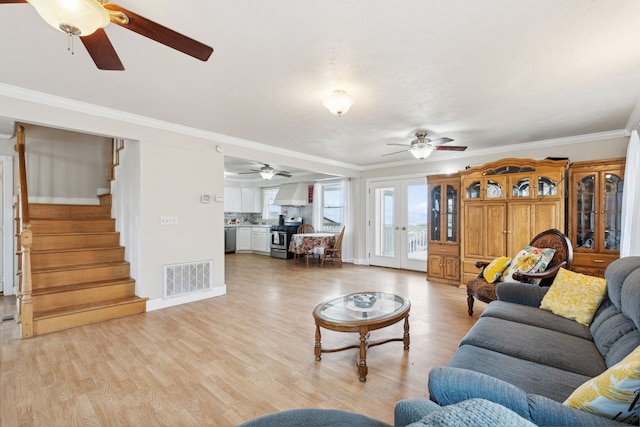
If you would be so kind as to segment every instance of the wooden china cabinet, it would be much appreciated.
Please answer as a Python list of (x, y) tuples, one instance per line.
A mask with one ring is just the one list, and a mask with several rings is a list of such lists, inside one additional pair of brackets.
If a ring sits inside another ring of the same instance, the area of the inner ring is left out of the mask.
[(429, 204), (427, 279), (433, 281), (458, 285), (460, 281), (460, 250), (459, 227), (460, 189), (460, 176), (456, 174), (436, 175), (427, 176), (429, 191)]
[(565, 232), (565, 211), (566, 179), (568, 160), (543, 160), (509, 158), (470, 168), (459, 172), (461, 176), (461, 217), (462, 243), (461, 247), (462, 269), (462, 283), (478, 276), (478, 269), (474, 264), (479, 261), (488, 262), (499, 256), (514, 256), (539, 233), (548, 229), (555, 228)]
[(571, 165), (569, 171), (570, 181), (569, 204), (569, 237), (573, 245), (574, 254), (572, 270), (589, 275), (603, 277), (605, 268), (619, 256), (621, 229), (621, 209), (625, 162), (625, 158), (592, 161), (576, 162)]

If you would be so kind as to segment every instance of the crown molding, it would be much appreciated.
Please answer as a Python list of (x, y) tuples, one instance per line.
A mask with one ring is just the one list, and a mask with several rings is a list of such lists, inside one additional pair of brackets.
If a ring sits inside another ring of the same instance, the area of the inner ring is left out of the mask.
[(363, 170), (362, 166), (318, 157), (253, 141), (165, 121), (79, 101), (6, 84), (0, 82), (0, 95), (29, 102), (81, 113), (103, 118), (115, 120), (145, 127), (199, 138), (221, 144), (228, 144), (234, 146), (264, 151), (301, 160), (309, 161), (359, 172)]

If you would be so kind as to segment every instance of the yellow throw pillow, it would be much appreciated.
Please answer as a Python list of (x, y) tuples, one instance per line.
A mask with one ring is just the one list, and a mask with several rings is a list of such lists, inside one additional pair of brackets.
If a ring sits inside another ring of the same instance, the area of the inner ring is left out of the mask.
[(561, 267), (548, 291), (541, 301), (540, 308), (546, 310), (550, 311), (557, 315), (576, 321), (587, 326), (590, 324), (596, 311), (606, 295), (606, 279), (573, 272)]
[(510, 257), (503, 256), (495, 259), (488, 265), (484, 268), (483, 275), (484, 279), (489, 283), (493, 283), (499, 280), (502, 274), (506, 267), (508, 267), (511, 261)]
[(608, 369), (603, 373), (581, 385), (562, 404), (590, 413), (638, 426), (640, 407), (639, 397), (640, 389), (640, 345), (620, 362)]

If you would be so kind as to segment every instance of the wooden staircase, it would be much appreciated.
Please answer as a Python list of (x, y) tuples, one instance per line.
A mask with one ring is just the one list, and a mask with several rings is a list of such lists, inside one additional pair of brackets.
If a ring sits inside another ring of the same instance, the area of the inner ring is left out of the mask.
[[(90, 205), (46, 204), (30, 204), (29, 207), (33, 237), (31, 252), (32, 303), (33, 317), (33, 336), (145, 312), (147, 298), (135, 297), (135, 281), (130, 276), (130, 266), (124, 257), (124, 248), (119, 243), (119, 233), (115, 231), (115, 220), (111, 218), (110, 204)], [(107, 204), (110, 196), (106, 196)]]

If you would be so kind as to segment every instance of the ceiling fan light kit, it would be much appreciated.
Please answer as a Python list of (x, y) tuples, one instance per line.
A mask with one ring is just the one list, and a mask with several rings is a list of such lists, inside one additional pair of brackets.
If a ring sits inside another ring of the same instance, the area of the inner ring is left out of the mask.
[(102, 5), (95, 0), (27, 0), (45, 21), (54, 28), (71, 35), (80, 36), (87, 36), (93, 33), (99, 28), (105, 27), (110, 21), (109, 15)]
[(433, 148), (429, 146), (417, 146), (415, 147), (410, 149), (409, 152), (417, 159), (424, 159), (428, 157), (432, 152)]
[(259, 173), (261, 177), (265, 180), (270, 180), (275, 175), (275, 171), (270, 167), (265, 167), (267, 168), (263, 168)]
[(328, 96), (323, 100), (323, 104), (332, 114), (340, 116), (348, 112), (352, 105), (352, 101), (345, 91), (341, 90), (335, 90), (332, 95)]

